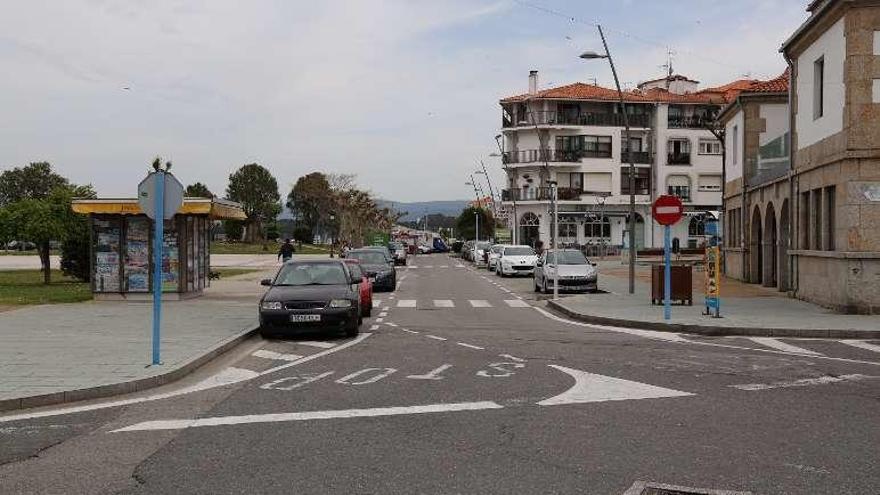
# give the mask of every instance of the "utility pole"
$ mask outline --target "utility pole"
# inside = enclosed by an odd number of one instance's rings
[[[558,187],[556,181],[551,181],[550,185],[552,192],[551,201],[552,199],[553,219],[552,244],[555,262],[554,273],[554,282],[553,299],[558,301],[559,295],[559,282],[560,278],[559,269],[560,262],[558,248]]]
[[[512,231],[512,242],[514,245],[518,245],[518,220],[516,208],[516,198],[519,188],[513,187],[509,189],[513,209],[512,214],[513,221],[510,224]],[[511,173],[510,169],[505,162],[506,161],[502,137],[504,136],[500,134],[495,136],[495,140],[499,150],[499,156],[502,161],[502,165],[509,179]],[[515,187],[516,182],[514,178],[513,183]]]

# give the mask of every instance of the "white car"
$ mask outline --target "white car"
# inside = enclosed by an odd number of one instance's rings
[[[538,257],[534,250],[529,246],[525,245],[517,246],[503,246],[496,263],[496,273],[502,277],[522,274],[529,275],[533,274]]]
[[[489,252],[487,269],[490,271],[495,271],[497,266],[497,262],[500,257],[502,249],[507,245],[500,244],[496,244],[491,246]]]
[[[547,251],[539,258],[534,271],[534,283],[535,291],[547,293],[553,290],[553,285],[558,283],[559,291],[571,291],[575,292],[597,291],[597,285],[598,271],[595,264],[590,262],[579,250],[568,249],[555,251],[551,250]]]
[[[485,261],[485,257],[484,255],[485,251],[489,250],[491,245],[489,242],[484,241],[476,242],[473,248],[473,262],[477,265],[483,264]]]

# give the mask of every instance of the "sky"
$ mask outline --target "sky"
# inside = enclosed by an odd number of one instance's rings
[[[400,202],[472,198],[469,176],[483,159],[496,187],[504,180],[494,139],[502,122],[498,99],[527,91],[528,70],[538,70],[541,88],[579,81],[614,85],[605,60],[582,61],[576,55],[588,49],[602,52],[594,22],[602,23],[622,82],[629,87],[662,74],[670,50],[675,71],[712,86],[743,77],[771,78],[785,70],[778,48],[806,17],[806,0],[259,0],[245,2],[228,0],[149,1],[130,0],[0,0],[0,171],[43,160],[77,184],[91,183],[102,197],[132,197],[156,154],[174,163],[173,171],[184,184],[200,181],[222,197],[230,174],[242,165],[257,162],[275,174],[283,198],[297,178],[313,171],[356,174],[358,184],[379,197]]]

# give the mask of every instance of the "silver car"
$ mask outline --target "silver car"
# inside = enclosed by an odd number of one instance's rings
[[[518,246],[504,246],[495,265],[495,271],[500,277],[522,275],[533,275],[538,256],[530,246],[524,245]]]
[[[507,245],[500,244],[496,244],[491,246],[489,250],[488,263],[487,269],[493,272],[496,270],[498,259],[500,258],[502,250]]]
[[[558,284],[559,291],[582,292],[597,291],[598,270],[595,263],[591,263],[580,251],[572,249],[556,250],[547,250],[537,261],[534,274],[534,287],[536,292],[540,291],[546,293],[553,291],[553,284]]]

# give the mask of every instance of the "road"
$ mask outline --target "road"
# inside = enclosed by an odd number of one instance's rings
[[[355,340],[317,336],[268,341],[256,338],[188,380],[162,390],[73,409],[56,408],[0,418],[0,493],[481,493],[556,493],[623,494],[639,482],[756,493],[865,494],[880,492],[880,425],[880,347],[877,342],[844,343],[832,340],[709,338],[576,324],[548,312],[528,279],[501,279],[444,255],[419,256],[401,271],[398,291],[376,295],[378,309]]]

